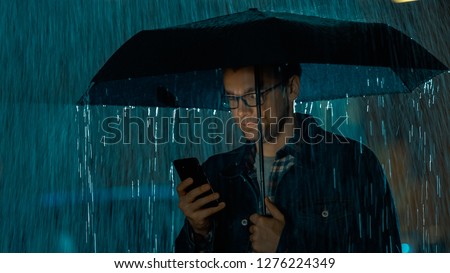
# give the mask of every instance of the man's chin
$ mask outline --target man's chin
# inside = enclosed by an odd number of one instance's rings
[[[257,134],[247,133],[248,134],[244,133],[244,138],[248,141],[252,142],[256,142],[258,141],[258,137]]]
[[[258,131],[253,129],[247,128],[241,128],[241,130],[243,134],[243,136],[247,141],[254,142],[258,141]]]
[[[251,130],[247,128],[246,130],[242,130],[243,137],[248,141],[251,142],[257,142],[260,140],[259,135],[257,130]],[[265,135],[262,140],[263,140],[263,143],[274,143],[275,139],[269,136],[270,135]]]

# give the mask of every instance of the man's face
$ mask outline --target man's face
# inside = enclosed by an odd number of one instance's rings
[[[276,138],[286,122],[292,122],[294,121],[286,119],[290,116],[293,100],[288,94],[289,90],[286,90],[286,82],[280,85],[281,79],[276,78],[269,72],[263,72],[261,76],[262,80],[261,90],[263,91],[272,87],[277,86],[261,95],[264,99],[264,103],[261,107],[261,119],[264,142],[272,142]],[[255,92],[254,67],[244,67],[236,70],[232,69],[224,69],[224,86],[226,95],[237,96],[241,96]],[[231,110],[233,117],[247,139],[251,141],[257,141],[259,136],[258,131],[257,108],[248,106],[240,99],[237,108]]]

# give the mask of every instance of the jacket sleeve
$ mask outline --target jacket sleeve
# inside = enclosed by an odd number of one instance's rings
[[[363,249],[364,252],[401,252],[401,244],[399,226],[397,213],[393,197],[392,196],[388,180],[379,161],[371,150],[364,153],[363,162],[365,175],[369,184],[369,188],[365,193],[366,198],[365,202],[368,206],[364,208],[372,215],[368,230],[372,233],[365,237],[369,238],[366,243],[366,249]]]
[[[208,235],[206,239],[200,236],[197,236],[192,229],[188,221],[185,218],[184,224],[178,236],[175,241],[175,252],[187,253],[200,252],[213,252],[213,244],[215,225],[213,224],[212,230]]]

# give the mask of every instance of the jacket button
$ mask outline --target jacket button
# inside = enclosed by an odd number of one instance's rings
[[[243,226],[247,226],[248,222],[247,219],[243,219],[241,222],[242,227]]]
[[[324,212],[323,210],[321,214],[322,216],[322,217],[326,218],[330,215],[329,214],[328,210],[324,210]]]

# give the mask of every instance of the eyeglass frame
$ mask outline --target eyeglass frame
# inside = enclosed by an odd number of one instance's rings
[[[251,92],[253,93],[248,93],[241,96],[229,95],[224,95],[224,100],[222,107],[223,107],[228,110],[233,110],[238,108],[239,106],[239,101],[242,100],[247,107],[255,107],[259,104],[258,103],[255,98],[256,105],[250,105],[244,97],[251,95],[255,95],[258,93],[256,92]],[[283,85],[282,81],[264,90],[260,91],[260,105],[263,105],[265,102],[263,95],[267,94],[268,92],[273,91],[277,88]],[[229,106],[229,102],[230,98],[231,98],[235,99],[237,103],[236,107],[232,108]]]

